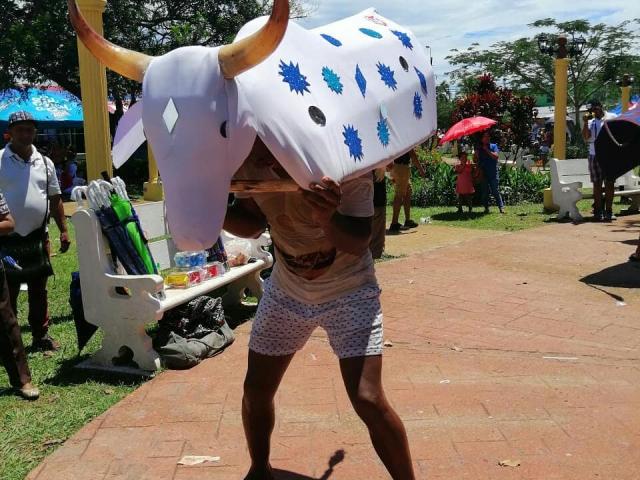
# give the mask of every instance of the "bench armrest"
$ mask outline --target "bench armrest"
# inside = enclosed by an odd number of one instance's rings
[[[577,190],[582,188],[583,184],[582,182],[573,182],[571,183],[559,183],[558,186],[561,191],[564,191]]]
[[[107,283],[114,287],[124,287],[130,290],[135,295],[146,292],[152,295],[163,291],[164,287],[164,279],[159,275],[119,275],[105,274],[107,279]]]

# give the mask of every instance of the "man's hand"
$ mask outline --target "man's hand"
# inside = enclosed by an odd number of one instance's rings
[[[64,253],[68,251],[70,247],[71,243],[71,242],[69,238],[68,232],[65,231],[60,233],[60,253]]]
[[[324,177],[320,183],[311,183],[309,187],[310,191],[304,190],[302,192],[303,196],[311,206],[311,216],[314,221],[323,226],[329,225],[341,201],[342,192],[339,184],[329,177]]]

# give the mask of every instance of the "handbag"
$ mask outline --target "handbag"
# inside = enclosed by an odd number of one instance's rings
[[[23,237],[17,234],[14,234],[3,237],[0,241],[0,247],[3,253],[12,257],[18,264],[21,268],[21,270],[9,267],[5,269],[8,282],[14,283],[28,283],[29,281],[53,275],[53,269],[50,261],[47,247],[48,235],[44,225]]]
[[[27,235],[23,236],[14,233],[9,235],[0,237],[0,248],[3,254],[10,256],[17,262],[21,269],[9,267],[5,269],[8,282],[14,283],[28,283],[29,281],[53,275],[53,269],[50,260],[48,248],[48,235],[46,227],[49,213],[49,200],[47,194],[45,215],[41,226]],[[49,172],[45,159],[46,183],[46,187],[48,191]]]

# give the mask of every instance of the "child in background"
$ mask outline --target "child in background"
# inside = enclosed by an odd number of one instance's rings
[[[470,213],[472,210],[473,197],[475,190],[472,176],[473,166],[468,160],[468,156],[466,151],[461,149],[458,156],[459,161],[454,168],[457,174],[456,189],[456,193],[458,197],[458,213],[463,213],[463,204],[467,206]]]

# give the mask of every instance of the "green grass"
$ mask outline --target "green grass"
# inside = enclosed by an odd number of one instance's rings
[[[434,225],[502,231],[517,231],[541,226],[556,221],[556,213],[545,212],[542,204],[535,204],[506,205],[505,209],[506,214],[501,215],[496,207],[492,205],[490,214],[484,214],[484,208],[480,206],[475,206],[472,213],[457,214],[457,207],[412,207],[411,212],[412,219],[419,223],[421,218],[426,217],[430,218],[430,223]],[[586,219],[590,216],[592,200],[588,199],[579,202],[578,207]],[[616,200],[613,207],[614,213],[619,214],[622,209],[627,207]],[[387,206],[387,219],[390,224],[392,214],[392,208]],[[400,221],[404,222],[404,213],[400,213]]]
[[[77,270],[77,258],[74,244],[68,253],[62,254],[56,253],[52,260],[56,276],[49,279],[49,305],[51,321],[50,334],[61,343],[61,349],[50,356],[40,353],[29,352],[28,359],[34,382],[41,388],[41,398],[34,402],[23,401],[8,391],[0,392],[0,480],[20,480],[64,440],[68,438],[80,428],[131,392],[145,380],[139,378],[105,375],[78,371],[72,367],[78,362],[75,330],[68,301],[70,277],[71,272]],[[25,345],[28,350],[31,343],[31,332],[26,319],[26,291],[19,296],[19,320]],[[99,331],[85,349],[84,357],[98,349],[101,337]],[[54,225],[51,229],[52,253],[59,249],[58,231]],[[10,384],[4,369],[0,369],[0,389]]]

